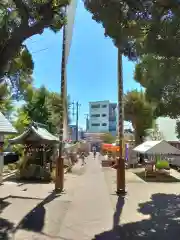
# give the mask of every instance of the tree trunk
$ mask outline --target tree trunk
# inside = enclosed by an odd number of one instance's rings
[[[136,146],[140,145],[143,141],[143,136],[140,135],[136,130],[137,129],[134,129],[135,133],[135,142]]]
[[[52,20],[52,16],[50,15],[49,17],[49,14],[46,18],[36,23],[34,26],[30,27],[27,25],[22,24],[21,26],[14,30],[14,31],[9,39],[7,40],[5,45],[0,48],[0,78],[3,77],[5,73],[8,69],[8,63],[15,57],[19,50],[23,42],[30,37],[37,34],[42,34],[44,29],[44,28],[48,26]]]
[[[120,149],[118,158],[117,175],[117,193],[124,193],[125,191],[125,162],[123,154],[123,150],[124,132],[124,116],[123,97],[123,78],[122,59],[122,55],[119,46],[118,51],[118,134]]]
[[[8,64],[15,56],[20,48],[22,43],[25,40],[20,38],[20,35],[19,36],[17,35],[18,33],[20,34],[19,31],[17,31],[17,33],[12,35],[11,39],[8,40],[6,44],[6,45],[1,48],[0,49],[0,78],[4,76],[5,72],[8,71]]]

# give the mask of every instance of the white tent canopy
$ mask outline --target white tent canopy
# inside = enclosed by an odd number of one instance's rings
[[[162,154],[165,155],[171,154],[172,155],[180,155],[180,150],[174,147],[164,140],[160,141],[147,141],[134,148],[133,151],[143,154],[154,155]]]

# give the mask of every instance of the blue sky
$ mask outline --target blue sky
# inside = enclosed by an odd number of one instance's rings
[[[84,114],[88,112],[89,101],[108,100],[117,102],[117,50],[113,45],[111,39],[104,37],[104,31],[101,25],[96,23],[91,17],[91,14],[84,9],[83,3],[79,0],[77,9],[72,43],[69,57],[67,70],[68,88],[68,92],[70,95],[72,101],[77,101],[81,104],[80,111],[80,126],[85,126],[85,118]],[[34,73],[33,74],[35,87],[39,87],[44,84],[49,90],[53,91],[60,92],[60,82],[62,38],[62,32],[55,34],[47,29],[42,35],[37,35],[33,37],[26,42],[28,47],[32,54],[35,65]],[[124,58],[123,63],[124,91],[135,89],[140,87],[133,79],[134,63],[130,62]]]

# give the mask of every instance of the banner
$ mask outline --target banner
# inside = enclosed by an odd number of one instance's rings
[[[64,92],[65,90],[66,102],[68,97],[67,94],[67,71],[66,73],[67,68],[68,60],[71,46],[73,33],[74,23],[76,12],[77,4],[77,0],[71,0],[71,2],[67,9],[67,23],[65,27],[65,64],[65,87]],[[65,104],[64,109],[64,115],[63,132],[63,140],[64,140],[68,139],[69,135],[68,126],[68,113],[67,104]]]
[[[65,48],[65,61],[67,65],[68,61],[68,60],[71,46],[73,33],[74,24],[76,12],[77,4],[77,0],[71,0],[71,2],[67,9],[67,23],[65,27],[65,33],[66,35],[65,40],[66,38],[65,43],[66,47]]]

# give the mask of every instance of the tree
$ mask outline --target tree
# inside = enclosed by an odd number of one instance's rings
[[[25,128],[29,127],[28,126],[31,122],[30,116],[29,118],[27,111],[26,113],[23,108],[19,108],[17,111],[16,116],[15,115],[16,120],[13,122],[13,126],[15,127],[19,134],[23,133],[25,129]]]
[[[9,118],[14,109],[13,103],[12,100],[9,89],[8,88],[6,84],[0,84],[0,112],[2,112],[5,116]]]
[[[54,92],[50,92],[48,98],[48,107],[50,115],[49,121],[51,121],[54,127],[54,131],[57,133],[59,133],[60,121],[60,117],[61,117],[60,113],[62,109],[61,102],[61,98],[60,94]],[[70,96],[68,96],[65,100],[65,108],[67,108],[67,124],[69,125],[71,121],[70,114],[70,104],[71,106],[70,100]]]
[[[69,2],[69,0],[34,0],[30,1],[18,0],[3,0],[0,4],[0,37],[1,35],[0,43],[0,77],[4,77],[5,73],[9,71],[9,66],[18,53],[20,53],[24,41],[34,35],[38,34],[42,34],[45,28],[49,28],[55,32],[61,29],[64,24],[66,20],[65,15],[65,8]]]
[[[19,118],[23,119],[29,123],[29,121],[33,121],[44,124],[46,125],[49,131],[55,134],[59,133],[59,131],[60,113],[62,108],[61,103],[61,98],[60,94],[53,92],[49,92],[43,85],[39,88],[33,88],[33,86],[29,86],[24,96],[25,102],[19,110],[18,115],[20,114]],[[69,106],[68,99],[67,100],[67,104],[65,105]],[[68,118],[69,120],[69,116],[68,114]],[[20,120],[19,123],[21,122]],[[22,126],[24,125],[23,123]]]
[[[105,30],[105,34],[114,40],[115,45],[119,47],[119,43],[121,42],[121,48],[122,52],[125,56],[129,56],[129,54],[132,50],[136,50],[138,54],[147,53],[157,53],[158,55],[170,57],[171,56],[176,56],[176,57],[180,55],[180,51],[177,51],[177,44],[180,45],[179,38],[179,22],[180,24],[179,13],[180,13],[179,6],[180,5],[179,1],[169,1],[165,0],[153,1],[149,0],[141,1],[121,0],[123,1],[103,0],[84,0],[84,3],[87,10],[91,12],[95,21],[102,24]],[[176,44],[171,48],[167,47],[172,42]]]
[[[60,121],[60,113],[62,109],[61,103],[61,99],[60,94],[52,92],[50,93],[49,94],[47,100],[47,105],[49,112],[49,116],[48,120],[51,124],[52,125],[51,127],[53,132],[58,133],[59,133]]]
[[[180,60],[176,58],[165,59],[166,58],[148,54],[142,57],[139,63],[136,65],[134,77],[136,81],[140,83],[144,87],[146,91],[146,95],[148,100],[154,102],[156,106],[156,116],[168,116],[172,118],[177,118],[180,114],[179,106],[180,104],[180,97],[179,99],[180,91]]]
[[[111,136],[113,135],[109,133],[105,133],[101,136],[101,140],[105,143],[109,143],[110,144],[115,142],[116,138],[117,137]]]
[[[14,121],[12,121],[13,126],[14,126],[18,133],[18,134],[22,134],[28,126],[29,125],[31,121],[28,115],[24,110],[23,108],[19,108],[16,113],[14,117]],[[23,155],[24,146],[20,144],[16,144],[18,145],[12,145],[11,147],[13,152],[15,152],[21,156],[22,155]],[[9,141],[7,140],[14,138],[14,135],[6,135],[5,138],[5,147],[6,149],[9,145]]]
[[[177,138],[180,139],[180,121],[177,121],[176,124],[176,128],[175,131],[176,129]]]
[[[150,53],[156,53],[157,55],[169,57],[172,56],[180,56],[180,52],[176,50],[177,44],[179,45],[179,21],[179,16],[180,10],[179,5],[179,1],[161,0],[153,1],[149,0],[139,1],[124,0],[120,1],[108,0],[84,0],[84,3],[87,10],[91,12],[95,21],[102,24],[105,30],[105,35],[110,37],[118,48],[118,79],[119,125],[119,133],[120,145],[122,148],[123,130],[123,124],[124,120],[122,111],[123,107],[122,97],[123,97],[122,62],[122,54],[129,57],[130,60],[136,60],[139,55]],[[118,165],[122,164],[122,166],[118,167],[117,175],[118,183],[121,178],[122,185],[125,185],[125,178],[124,174],[125,172],[124,161],[122,161],[121,150],[120,155],[121,160]],[[175,47],[170,48],[168,47],[173,41]],[[121,186],[124,192],[125,186]],[[167,30],[171,29],[168,33]]]
[[[47,126],[51,132],[52,124],[49,120],[50,116],[50,112],[48,106],[48,101],[49,93],[47,89],[43,86],[38,89],[33,89],[33,92],[30,93],[32,94],[28,96],[29,100],[28,98],[26,102],[22,107],[24,112],[27,113],[28,117],[33,121],[47,125]]]
[[[24,96],[26,93],[27,89],[31,84],[32,86],[32,75],[34,67],[34,64],[31,55],[26,47],[22,47],[18,53],[9,64],[8,68],[3,77],[0,78],[0,82],[6,84],[9,89],[11,93],[11,97],[16,100],[24,100]]]
[[[153,122],[154,118],[154,113],[153,115],[154,107],[147,101],[146,100],[145,95],[143,92],[139,92],[136,90],[129,92],[124,96],[124,112],[125,120],[131,122],[134,129],[135,135],[135,140],[136,144],[141,144],[146,133],[145,130],[146,130],[152,127]]]
[[[102,24],[105,30],[105,35],[111,37],[118,49],[118,106],[119,106],[118,110],[119,124],[118,128],[119,130],[118,132],[120,148],[123,149],[123,137],[124,139],[123,132],[123,124],[124,120],[123,111],[123,89],[122,58],[122,54],[129,57],[131,60],[136,59],[136,55],[134,49],[134,45],[132,35],[133,29],[137,29],[137,24],[135,27],[134,23],[133,18],[130,17],[130,14],[136,16],[130,11],[136,7],[133,3],[130,7],[127,1],[112,1],[102,0],[98,1],[94,0],[84,0],[85,7],[93,14],[93,19]],[[121,150],[119,153],[119,158],[117,166],[117,193],[125,193],[125,164]],[[131,32],[129,31],[131,28]]]

